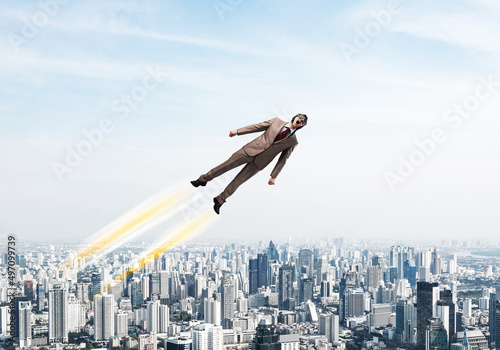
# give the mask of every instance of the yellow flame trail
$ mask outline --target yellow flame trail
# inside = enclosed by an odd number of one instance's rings
[[[145,253],[144,257],[130,265],[131,268],[114,279],[112,282],[108,283],[105,289],[106,293],[110,289],[112,284],[123,280],[142,268],[150,260],[157,257],[162,253],[172,248],[185,239],[194,233],[200,230],[203,226],[216,217],[211,207],[202,214],[199,217],[174,231],[175,232],[151,248]]]
[[[108,245],[115,243],[120,239],[124,237],[142,224],[161,214],[184,198],[189,191],[185,188],[180,190],[159,202],[149,206],[141,212],[116,228],[111,228],[100,238],[82,251],[75,257],[63,264],[63,267],[67,267],[71,264],[71,260],[76,259],[87,259],[103,251]]]

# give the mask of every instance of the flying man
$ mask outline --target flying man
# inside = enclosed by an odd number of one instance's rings
[[[276,117],[270,120],[260,123],[251,125],[235,130],[229,132],[229,137],[264,131],[264,133],[245,145],[237,151],[226,161],[202,175],[198,179],[190,182],[195,187],[202,186],[206,186],[207,182],[240,165],[246,164],[243,168],[221,193],[214,200],[214,210],[219,215],[221,206],[226,202],[227,198],[233,194],[239,186],[264,168],[280,153],[281,153],[277,163],[271,173],[271,177],[267,183],[274,186],[276,178],[280,172],[294,149],[299,144],[295,132],[307,124],[308,117],[304,114],[298,114],[288,123]]]

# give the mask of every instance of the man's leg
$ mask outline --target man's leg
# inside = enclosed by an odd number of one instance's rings
[[[212,169],[208,172],[200,176],[197,180],[204,182],[210,181],[215,178],[232,169],[246,163],[252,161],[254,157],[248,156],[244,150],[240,149],[233,154],[230,158],[218,166]]]
[[[234,193],[239,186],[260,171],[252,161],[246,164],[246,165],[236,176],[228,185],[225,189],[220,195],[216,197],[217,201],[221,204],[225,203],[226,199]]]

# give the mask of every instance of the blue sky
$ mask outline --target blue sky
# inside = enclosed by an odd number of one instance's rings
[[[311,123],[298,134],[300,143],[273,187],[266,185],[272,165],[249,181],[228,201],[216,223],[203,235],[222,238],[234,237],[234,233],[259,239],[309,236],[400,239],[403,235],[435,239],[493,238],[498,232],[500,121],[496,116],[500,106],[498,20],[500,5],[490,0],[456,1],[228,1],[48,1],[0,2],[0,143],[1,231],[28,238],[47,237],[84,239],[163,188],[195,178],[224,160],[251,138],[227,138],[228,130],[276,117],[288,119],[298,112],[309,115]],[[58,177],[53,164],[64,163],[69,151],[85,139],[84,133],[98,128],[103,120],[111,121],[113,128],[71,172]],[[419,150],[414,141],[429,138],[436,129],[444,130],[446,138],[405,178],[398,171],[402,158],[409,161],[411,153]],[[447,110],[475,101],[479,103],[458,126],[445,118]],[[124,119],[122,97],[138,93]],[[389,185],[388,172],[404,181]],[[347,58],[341,47],[355,48],[356,52]],[[356,46],[356,36],[365,36],[364,44]],[[147,78],[150,90],[140,89]],[[484,98],[474,97],[478,88]]]

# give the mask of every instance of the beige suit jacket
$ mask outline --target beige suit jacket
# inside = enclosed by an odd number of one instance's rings
[[[287,123],[278,118],[273,118],[273,119],[260,123],[251,125],[238,129],[237,128],[238,136],[255,132],[266,131],[258,137],[241,148],[250,156],[255,156],[254,163],[258,169],[263,170],[280,152],[281,154],[277,163],[271,173],[271,177],[276,178],[278,175],[296,146],[299,144],[295,132],[288,138],[272,143],[280,131]]]

